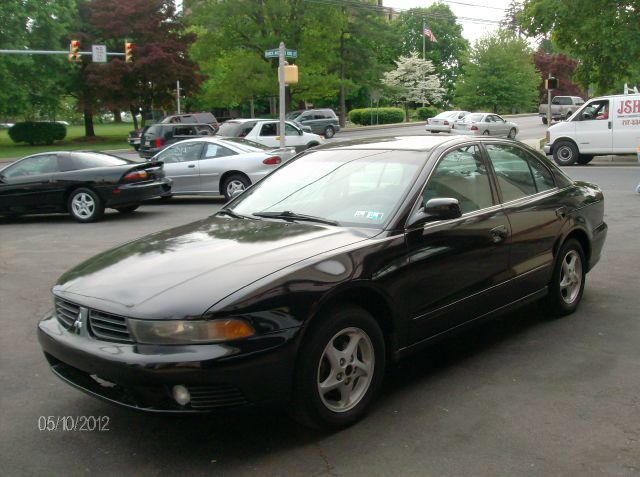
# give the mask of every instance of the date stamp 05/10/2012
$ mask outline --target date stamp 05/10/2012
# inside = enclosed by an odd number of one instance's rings
[[[66,416],[39,416],[37,423],[37,427],[39,431],[48,431],[52,432],[59,431],[84,432],[105,432],[110,430],[110,416],[84,416],[80,415],[76,416],[68,415]]]

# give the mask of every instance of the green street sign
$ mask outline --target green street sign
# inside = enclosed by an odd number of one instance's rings
[[[279,49],[272,49],[270,50],[265,50],[264,54],[265,58],[278,58],[279,54]],[[285,57],[290,58],[294,58],[294,59],[298,57],[298,53],[297,50],[293,50],[287,49],[285,51]]]

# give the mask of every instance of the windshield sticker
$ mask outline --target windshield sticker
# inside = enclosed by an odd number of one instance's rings
[[[381,220],[384,214],[380,212],[369,212],[367,216],[368,219],[373,220]]]
[[[367,211],[363,211],[359,210],[355,212],[354,217],[365,217],[367,213]]]

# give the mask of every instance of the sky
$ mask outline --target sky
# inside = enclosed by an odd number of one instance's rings
[[[472,44],[481,37],[498,29],[498,22],[503,19],[506,10],[511,0],[440,0],[448,5],[454,14],[458,17],[458,22],[463,26],[463,36]],[[425,8],[439,1],[435,0],[383,0],[384,6],[393,8],[399,10],[421,7]]]

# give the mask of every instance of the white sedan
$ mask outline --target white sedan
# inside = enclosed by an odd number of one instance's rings
[[[233,119],[225,122],[221,125],[217,134],[220,136],[235,137],[241,137],[269,147],[275,148],[279,147],[278,121],[274,120],[256,119]],[[325,143],[324,137],[304,130],[291,121],[285,121],[285,143],[286,147],[294,147],[297,151],[301,151]]]
[[[463,119],[456,121],[453,131],[458,134],[469,135],[504,136],[511,139],[515,138],[518,132],[518,127],[516,123],[504,119],[497,114],[487,113],[469,113]]]
[[[178,142],[165,148],[150,160],[164,161],[165,175],[173,180],[171,195],[223,195],[228,200],[260,180],[296,153],[292,147],[284,150],[270,148],[239,138],[225,138],[203,137]]]
[[[431,133],[450,132],[455,121],[464,118],[465,115],[470,113],[467,111],[445,111],[427,120],[426,131]]]

